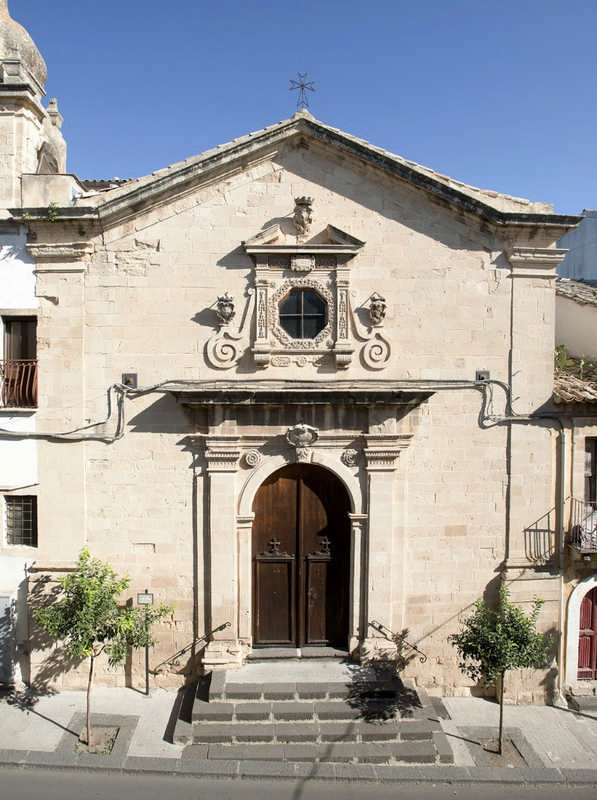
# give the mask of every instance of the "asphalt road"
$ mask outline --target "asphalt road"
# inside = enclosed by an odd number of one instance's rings
[[[88,771],[58,771],[34,769],[0,768],[0,799],[6,800],[121,800],[211,800],[314,800],[319,797],[334,800],[399,800],[445,800],[456,798],[460,800],[563,800],[596,800],[597,786],[569,786],[558,784],[546,786],[477,784],[464,786],[432,783],[385,784],[302,781],[218,781],[195,778],[122,774]]]

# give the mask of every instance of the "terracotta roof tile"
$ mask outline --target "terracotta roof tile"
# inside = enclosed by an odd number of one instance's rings
[[[568,357],[566,365],[556,372],[553,399],[556,404],[589,403],[597,403],[597,364],[572,357]]]

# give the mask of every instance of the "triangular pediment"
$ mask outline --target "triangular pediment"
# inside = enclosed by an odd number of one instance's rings
[[[119,186],[80,198],[75,203],[78,215],[100,215],[104,225],[114,224],[161,203],[171,201],[202,185],[212,184],[219,179],[260,160],[270,158],[283,146],[314,146],[321,152],[343,160],[350,159],[378,172],[381,177],[407,184],[447,211],[478,218],[495,225],[545,225],[564,230],[577,222],[576,218],[553,214],[550,206],[468,186],[322,123],[305,111],[299,111],[292,118],[250,134],[144,177],[126,182]],[[351,236],[329,225],[310,240],[313,246],[356,247]],[[282,224],[280,231],[274,224],[247,243],[250,247],[279,242],[286,233]]]
[[[364,246],[364,242],[334,226],[330,224],[315,234],[302,236],[298,235],[291,219],[284,219],[273,225],[269,226],[244,242],[245,251],[249,254],[266,253],[340,253],[355,254]]]

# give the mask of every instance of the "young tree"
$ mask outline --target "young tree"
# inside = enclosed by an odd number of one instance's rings
[[[119,604],[119,596],[128,586],[130,581],[128,577],[119,578],[106,562],[91,557],[88,549],[83,549],[79,555],[75,571],[59,581],[63,595],[50,605],[33,611],[33,617],[50,635],[64,641],[68,653],[81,659],[89,658],[86,722],[87,744],[91,744],[90,705],[95,659],[105,650],[111,665],[121,664],[129,649],[152,645],[151,625],[169,613],[171,608],[163,604],[155,609],[122,608]]]
[[[461,631],[449,637],[449,641],[455,646],[462,660],[458,667],[475,681],[481,679],[488,685],[495,684],[499,678],[499,700],[500,708],[498,742],[498,755],[503,753],[503,715],[505,674],[509,669],[538,668],[545,665],[551,643],[551,635],[536,632],[536,623],[543,601],[535,599],[529,617],[525,616],[523,610],[510,603],[508,590],[504,584],[500,586],[498,609],[492,609],[482,600],[476,602],[474,612],[461,622]]]

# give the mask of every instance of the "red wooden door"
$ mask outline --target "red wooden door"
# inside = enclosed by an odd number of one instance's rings
[[[597,587],[587,593],[581,602],[579,627],[578,680],[597,680]]]
[[[325,469],[314,465],[298,464],[286,467],[273,474],[260,488],[254,502],[255,521],[253,527],[253,624],[254,644],[258,646],[277,645],[331,645],[347,647],[349,552],[349,503],[347,493],[340,481]]]

